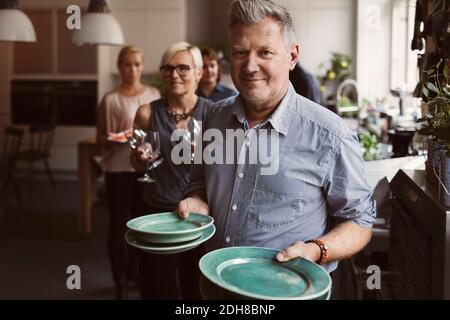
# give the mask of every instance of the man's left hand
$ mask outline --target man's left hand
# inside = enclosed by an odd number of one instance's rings
[[[276,259],[280,262],[285,262],[298,257],[301,257],[314,262],[318,261],[320,257],[320,248],[316,244],[312,243],[306,243],[298,241],[290,246],[282,250],[277,254]]]

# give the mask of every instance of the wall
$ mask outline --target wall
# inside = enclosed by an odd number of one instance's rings
[[[391,0],[359,0],[357,3],[357,67],[357,77],[359,88],[360,96],[367,98],[372,101],[385,96],[390,92],[390,50],[391,28]]]
[[[198,44],[210,41],[210,26],[215,23],[210,21],[211,1],[209,0],[188,0],[186,7],[186,40],[193,44]]]
[[[224,44],[229,44],[228,22],[227,14],[229,9],[229,6],[232,0],[211,0],[209,20],[210,24],[210,34],[209,38],[212,45],[217,46]]]
[[[121,26],[124,33],[126,43],[140,47],[144,53],[144,72],[148,73],[155,72],[159,69],[159,64],[163,51],[171,44],[178,41],[186,40],[187,34],[187,13],[188,3],[193,0],[154,0],[150,1],[142,0],[130,0],[126,1],[118,0],[114,0],[109,2],[111,3],[111,10]],[[121,47],[110,47],[110,70],[116,72],[116,59]],[[196,4],[199,0],[194,0]]]
[[[278,2],[286,7],[292,15],[296,28],[297,38],[300,44],[300,61],[305,67],[315,74],[320,74],[324,70],[319,70],[318,66],[323,62],[327,63],[330,59],[331,55],[331,51],[337,51],[354,57],[354,32],[355,28],[354,17],[354,0],[318,0],[314,1],[302,0],[279,0]]]

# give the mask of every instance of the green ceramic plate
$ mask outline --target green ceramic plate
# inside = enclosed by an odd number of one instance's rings
[[[205,300],[248,300],[249,298],[229,291],[209,281],[203,274],[200,278],[200,282],[199,287],[201,296]],[[331,290],[322,295],[314,299],[316,300],[330,300]]]
[[[331,287],[331,279],[326,270],[317,264],[305,259],[299,258],[282,263],[276,261],[275,256],[280,251],[272,249],[255,247],[231,247],[213,251],[203,256],[199,263],[200,269],[205,277],[218,286],[246,298],[277,300],[303,300],[322,299],[328,297]]]
[[[197,239],[181,243],[172,244],[168,244],[148,243],[143,241],[138,237],[136,231],[128,230],[125,235],[125,239],[128,244],[149,253],[156,254],[173,254],[182,252],[190,250],[196,247],[202,243],[210,239],[214,234],[216,230],[215,225],[211,225],[205,229],[201,230],[201,236]]]
[[[176,213],[172,212],[163,212],[165,213],[150,214],[133,219],[127,222],[127,227],[136,232],[136,236],[143,241],[154,243],[176,243],[190,241],[198,238],[202,235],[202,231],[212,225],[214,220],[211,216],[209,216],[197,213],[190,213],[188,219],[180,219]]]

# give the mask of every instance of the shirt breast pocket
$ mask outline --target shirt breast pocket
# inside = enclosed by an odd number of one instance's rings
[[[280,229],[288,226],[293,223],[297,216],[301,214],[302,198],[301,194],[305,184],[302,180],[284,176],[280,174],[264,176],[262,175],[258,177],[253,194],[247,218],[261,228],[272,230]]]

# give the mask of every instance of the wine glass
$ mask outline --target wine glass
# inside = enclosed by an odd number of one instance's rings
[[[157,159],[160,154],[160,141],[159,132],[155,131],[146,131],[144,139],[140,140],[142,141],[141,145],[137,147],[137,150],[141,152],[143,156],[146,160],[146,167],[145,171],[144,176],[137,179],[140,182],[149,183],[156,182],[156,180],[152,179],[149,174],[149,171],[152,170],[161,164],[163,160],[163,158]]]
[[[137,124],[134,124],[133,126],[132,133],[131,135],[127,136],[127,141],[129,145],[133,150],[137,148],[138,146],[142,145],[144,138],[145,140],[146,132],[140,128]]]
[[[194,160],[195,154],[195,148],[197,144],[197,140],[199,136],[201,131],[201,127],[198,121],[194,118],[192,118],[193,124],[193,140],[192,145],[193,143],[192,156],[191,155],[192,160]]]
[[[198,122],[195,118],[192,118],[193,124],[193,130],[192,135],[189,129],[190,128],[183,129],[183,134],[182,136],[183,140],[191,145],[191,161],[193,161],[194,160],[195,152],[196,141],[200,133],[201,129],[201,128]]]

